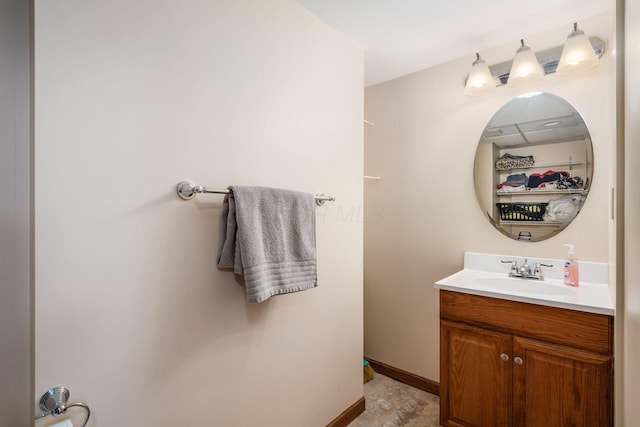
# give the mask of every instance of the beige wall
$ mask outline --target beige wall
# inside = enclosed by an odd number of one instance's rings
[[[624,407],[625,412],[624,425],[633,427],[640,419],[640,408],[637,403],[640,395],[640,368],[638,364],[638,355],[640,351],[640,263],[640,237],[640,191],[638,191],[638,183],[640,179],[640,149],[639,145],[640,137],[640,85],[637,78],[640,73],[640,0],[626,0],[626,11],[625,86],[625,139],[625,212],[624,249],[625,253],[624,298],[624,394],[625,398]]]
[[[0,425],[27,426],[32,409],[31,402],[31,352],[30,215],[30,154],[29,85],[30,75],[29,52],[30,47],[29,14],[29,2],[18,0],[0,1],[0,250],[0,347],[0,382],[3,390],[0,394]]]
[[[363,60],[361,50],[291,0],[182,1],[150,0],[129,1],[35,0],[35,196],[36,258],[35,387],[37,396],[51,386],[66,385],[74,400],[86,400],[94,414],[88,426],[323,426],[362,396],[362,217],[362,117]],[[183,178],[214,187],[240,184],[282,187],[334,195],[338,200],[318,209],[317,234],[319,288],[273,298],[259,305],[247,305],[243,289],[229,272],[215,268],[222,195],[206,195],[188,203],[177,198],[174,186]]]
[[[381,181],[365,184],[365,355],[439,382],[439,355],[438,292],[432,287],[435,281],[461,269],[465,251],[561,258],[567,253],[562,243],[574,243],[579,257],[585,260],[608,262],[609,172],[613,130],[610,113],[614,100],[611,88],[610,52],[605,53],[597,69],[564,79],[552,74],[536,85],[518,89],[501,87],[492,95],[474,99],[463,96],[463,84],[474,57],[471,51],[469,56],[365,89],[365,117],[376,125],[365,130],[365,170],[367,174],[382,176]],[[581,213],[562,233],[545,241],[531,244],[514,241],[497,232],[484,217],[474,194],[473,165],[476,146],[484,127],[498,109],[515,96],[528,91],[544,91],[558,95],[572,104],[588,124],[594,147],[594,170],[593,185]],[[573,24],[568,22],[566,26],[537,35],[526,35],[526,43],[536,51],[562,44]],[[580,20],[580,26],[587,34],[609,40],[609,15],[604,15]],[[519,41],[513,40],[502,46],[480,53],[489,65],[512,58]]]

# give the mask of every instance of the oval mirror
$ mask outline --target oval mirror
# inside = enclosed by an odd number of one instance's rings
[[[578,214],[588,194],[592,179],[593,167],[593,151],[590,136],[586,125],[577,111],[566,101],[555,95],[537,92],[521,95],[504,105],[492,118],[484,129],[476,151],[474,167],[474,175],[476,195],[481,208],[491,223],[504,234],[514,239],[524,241],[542,241],[562,231]]]

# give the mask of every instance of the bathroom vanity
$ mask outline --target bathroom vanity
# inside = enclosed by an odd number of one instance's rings
[[[441,425],[490,427],[524,426],[539,427],[560,426],[613,426],[613,306],[606,284],[584,283],[582,288],[564,290],[559,280],[549,279],[542,282],[503,278],[495,272],[467,269],[469,254],[465,254],[465,270],[436,283],[440,290],[441,358],[440,391]],[[496,287],[491,287],[492,274],[497,283],[506,282]],[[541,285],[542,292],[536,293],[535,285]],[[554,285],[558,287],[557,295],[553,294]],[[515,287],[512,291],[505,283]],[[492,263],[499,263],[498,256]]]

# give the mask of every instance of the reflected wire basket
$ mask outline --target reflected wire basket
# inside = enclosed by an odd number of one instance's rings
[[[500,214],[500,219],[504,221],[542,221],[545,210],[548,203],[524,202],[519,203],[496,203],[496,206]]]

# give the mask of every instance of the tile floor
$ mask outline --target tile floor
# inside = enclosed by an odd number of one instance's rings
[[[366,410],[356,419],[348,427],[439,427],[439,397],[376,373],[374,379],[364,385],[364,394],[366,402]]]

